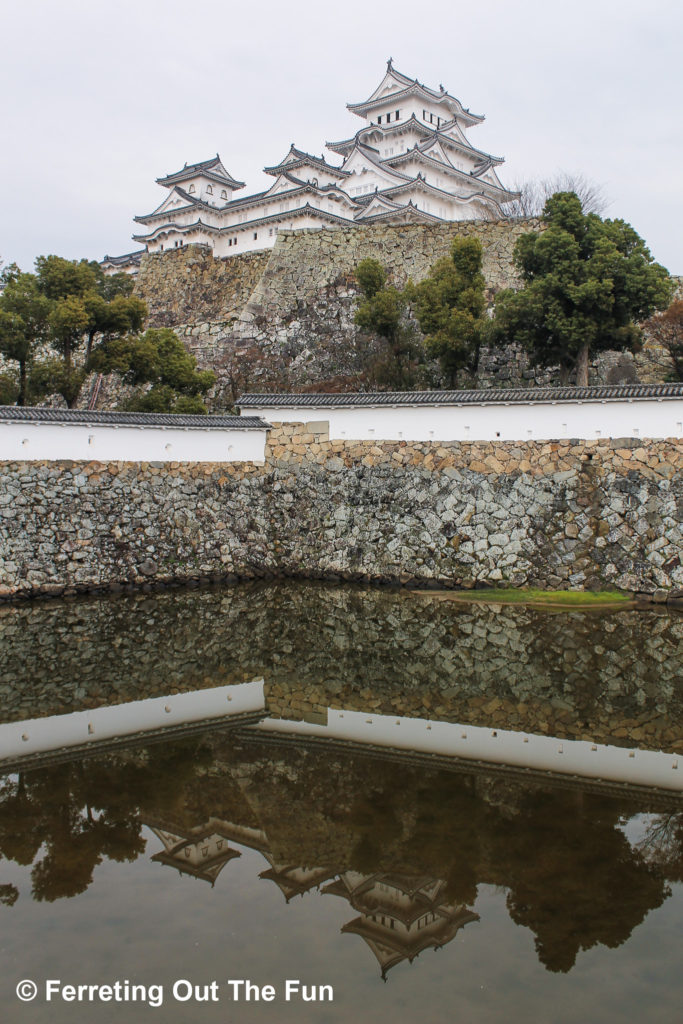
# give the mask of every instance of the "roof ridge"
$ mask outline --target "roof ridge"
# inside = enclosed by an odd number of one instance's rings
[[[493,403],[500,404],[566,401],[580,401],[639,400],[651,398],[683,398],[683,383],[651,385],[603,385],[583,387],[550,387],[495,389],[477,389],[442,391],[394,392],[365,392],[334,394],[326,393],[248,393],[239,397],[236,403],[239,408],[262,407],[332,406],[405,405],[429,405]]]
[[[263,428],[268,426],[260,417],[252,416],[182,414],[111,411],[99,411],[64,409],[56,409],[48,407],[0,406],[0,422],[69,423],[77,425],[110,425],[196,427],[206,429],[233,427],[237,429],[254,429]]]

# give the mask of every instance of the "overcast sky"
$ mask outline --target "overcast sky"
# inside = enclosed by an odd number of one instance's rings
[[[362,124],[344,105],[364,100],[380,82],[389,55],[399,70],[435,88],[442,84],[475,113],[486,115],[485,123],[468,131],[472,144],[507,160],[499,170],[504,184],[569,170],[603,184],[611,202],[606,215],[627,219],[646,240],[655,258],[675,273],[683,273],[682,226],[683,7],[674,0],[545,0],[435,0],[431,3],[346,0],[317,3],[213,0],[108,0],[2,0],[0,30],[0,77],[2,88],[2,144],[0,152],[0,259],[30,269],[37,254],[55,253],[71,258],[100,258],[140,248],[131,239],[133,214],[150,213],[166,194],[154,179],[219,152],[229,173],[248,184],[242,195],[267,186],[261,167],[280,161],[291,143],[318,155],[327,142],[351,136]]]

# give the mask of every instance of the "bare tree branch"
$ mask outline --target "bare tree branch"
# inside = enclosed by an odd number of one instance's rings
[[[505,205],[505,214],[511,218],[527,218],[540,216],[549,197],[557,192],[574,192],[580,199],[584,213],[602,214],[611,203],[603,184],[593,181],[582,174],[559,171],[554,175],[548,178],[517,181],[511,186],[511,190],[520,192],[520,197]]]

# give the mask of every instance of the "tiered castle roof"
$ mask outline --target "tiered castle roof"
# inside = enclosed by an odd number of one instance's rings
[[[441,86],[437,91],[397,70],[390,59],[381,82],[366,100],[346,107],[367,122],[354,136],[325,145],[343,161],[339,164],[297,148],[294,142],[280,161],[263,169],[275,181],[268,189],[239,198],[233,196],[245,184],[231,175],[219,157],[185,165],[180,170],[156,179],[169,193],[153,212],[133,218],[145,229],[132,237],[152,252],[196,242],[210,245],[218,257],[271,246],[279,229],[334,227],[352,222],[429,223],[503,215],[503,205],[517,196],[502,186],[496,171],[503,159],[473,147],[466,136],[467,130],[483,121]],[[105,269],[114,269],[115,260],[110,260]]]

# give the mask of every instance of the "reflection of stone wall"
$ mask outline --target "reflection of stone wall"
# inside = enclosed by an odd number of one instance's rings
[[[653,594],[658,600],[683,595],[683,457],[682,442],[646,440],[470,443],[334,442],[290,423],[271,433],[265,464],[4,463],[0,472],[0,596],[139,583],[232,576],[294,575],[401,582],[432,581],[444,586],[471,587],[477,583],[574,589],[610,587]]]
[[[264,677],[268,714],[299,720],[330,707],[449,721],[683,752],[683,619],[653,612],[549,612],[530,607],[454,603],[445,595],[282,581],[275,585],[253,583],[227,588],[0,607],[0,648],[4,656],[0,695],[6,722]]]

